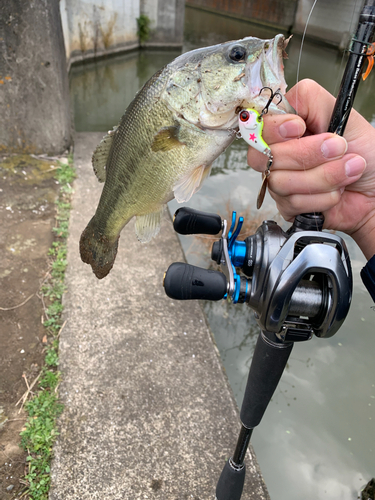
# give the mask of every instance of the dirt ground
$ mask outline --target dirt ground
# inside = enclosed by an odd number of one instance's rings
[[[39,373],[44,357],[43,353],[45,330],[42,324],[43,304],[38,292],[48,272],[48,251],[53,240],[52,228],[55,223],[55,202],[59,186],[53,177],[56,161],[36,159],[26,155],[0,158],[0,348],[0,500],[13,500],[18,499],[25,487],[20,480],[25,473],[26,463],[26,454],[20,447],[20,434],[26,418],[21,404],[16,404]]]

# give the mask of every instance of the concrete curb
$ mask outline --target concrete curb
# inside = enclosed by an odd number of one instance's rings
[[[199,500],[214,499],[216,483],[225,461],[233,451],[239,429],[238,414],[214,344],[199,303],[171,301],[164,293],[162,285],[163,273],[171,262],[183,260],[181,248],[170,222],[166,217],[160,235],[151,244],[142,245],[136,239],[132,222],[122,232],[116,264],[108,277],[100,281],[95,278],[90,267],[81,262],[78,251],[78,243],[81,232],[93,214],[102,188],[92,173],[91,154],[103,134],[78,133],[75,142],[75,164],[77,171],[68,245],[67,292],[65,298],[65,318],[68,322],[61,334],[60,349],[60,366],[63,376],[60,393],[65,408],[59,422],[59,438],[55,445],[50,500],[191,499]],[[252,449],[250,449],[243,500],[270,499]]]

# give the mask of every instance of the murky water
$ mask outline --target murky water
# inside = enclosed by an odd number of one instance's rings
[[[272,499],[277,500],[355,499],[359,490],[375,473],[375,341],[372,302],[360,280],[359,273],[366,260],[351,239],[345,237],[351,257],[354,277],[354,298],[348,318],[338,333],[330,339],[315,339],[295,346],[285,373],[260,426],[254,432],[252,441]],[[76,129],[80,131],[106,131],[117,123],[138,89],[156,71],[179,54],[175,52],[137,52],[72,69],[71,77],[71,93]],[[188,204],[198,209],[219,213],[228,218],[228,207],[255,213],[255,202],[261,176],[246,166],[246,144],[237,140],[215,163],[211,177]],[[222,357],[237,403],[241,403],[258,329],[250,309],[243,305],[231,305],[224,302],[206,303],[204,307]],[[202,13],[193,19],[192,10],[186,9],[185,50],[250,35],[266,38],[273,37],[277,32],[220,16]],[[313,78],[333,93],[337,93],[345,63],[335,50],[305,42],[301,60],[300,78]],[[210,242],[208,238],[182,237],[181,241],[189,262],[205,267],[209,265]],[[375,126],[374,74],[361,86],[354,106]],[[295,83],[300,40],[295,36],[288,47],[289,59],[286,63],[286,79],[290,86]],[[260,219],[277,217],[275,205],[267,194]],[[179,204],[171,201],[170,209],[173,213]]]

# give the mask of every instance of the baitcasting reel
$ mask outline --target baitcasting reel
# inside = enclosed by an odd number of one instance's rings
[[[169,297],[181,300],[197,299],[214,300],[230,298],[233,303],[246,303],[254,310],[256,319],[262,331],[273,332],[282,343],[309,340],[313,333],[319,337],[330,337],[339,329],[348,312],[352,293],[352,278],[350,262],[345,242],[339,236],[321,231],[323,223],[322,216],[310,214],[299,215],[286,233],[273,221],[265,220],[255,233],[242,241],[237,241],[243,222],[242,216],[236,224],[236,213],[233,211],[231,226],[218,215],[204,213],[188,208],[181,208],[174,214],[174,229],[181,234],[216,234],[222,231],[221,239],[213,244],[211,257],[221,268],[223,272],[203,269],[184,263],[175,263],[170,266],[164,278],[165,291]],[[240,275],[236,268],[242,270]]]
[[[243,222],[242,216],[236,225],[236,212],[234,212],[229,230],[227,220],[221,220],[220,215],[203,213],[189,208],[181,208],[176,212],[173,224],[176,231],[181,234],[217,234],[222,231],[221,239],[213,244],[211,258],[220,265],[223,272],[203,269],[184,263],[173,263],[164,276],[164,288],[169,297],[180,300],[198,299],[213,300],[229,298],[235,303],[247,303],[254,311],[261,330],[255,347],[240,414],[241,429],[234,454],[226,463],[217,484],[216,500],[240,500],[245,480],[245,457],[253,429],[259,424],[281,377],[295,342],[310,340],[313,334],[319,337],[329,337],[335,334],[345,319],[349,309],[352,293],[352,277],[350,261],[345,243],[339,236],[322,232],[323,218],[321,214],[305,214],[297,216],[291,228],[285,232],[273,221],[264,221],[255,233],[242,241],[237,241]]]

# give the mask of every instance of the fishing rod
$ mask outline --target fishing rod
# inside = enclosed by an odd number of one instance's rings
[[[349,56],[343,76],[328,130],[342,136],[344,132],[354,101],[363,72],[365,61],[374,38],[375,22],[375,0],[367,0],[361,12],[356,33],[352,40],[351,48],[349,52]],[[369,65],[371,70],[373,62],[369,58]]]
[[[282,375],[295,342],[308,341],[314,336],[327,339],[336,333],[346,318],[352,298],[352,274],[349,256],[345,243],[341,237],[322,231],[324,220],[323,215],[318,213],[297,215],[290,229],[283,231],[275,221],[264,221],[254,234],[241,241],[237,240],[244,220],[233,212],[230,225],[218,215],[205,213],[184,207],[175,212],[173,223],[175,231],[181,234],[204,234],[217,235],[221,230],[221,238],[213,244],[211,258],[220,265],[222,272],[204,269],[184,263],[173,263],[166,272],[163,283],[167,296],[179,300],[190,300],[194,299],[215,300],[230,298],[233,303],[245,303],[253,309],[260,331],[253,356],[240,414],[241,428],[234,453],[225,464],[216,488],[216,500],[240,500],[245,480],[245,457],[253,430],[260,422]],[[372,62],[370,50],[375,30],[375,0],[367,0],[360,15],[328,131],[343,135],[364,68],[366,57]]]

